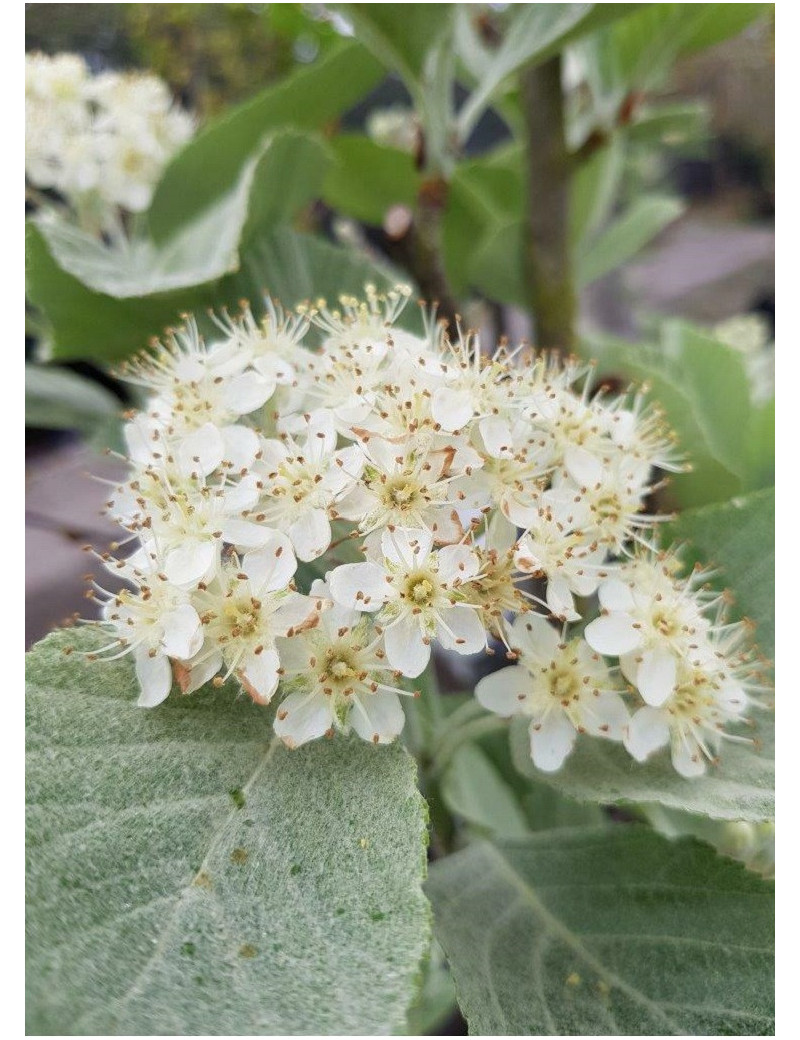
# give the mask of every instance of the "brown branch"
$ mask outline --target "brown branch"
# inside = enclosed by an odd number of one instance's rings
[[[535,342],[540,347],[571,351],[575,343],[576,296],[569,242],[569,192],[572,161],[566,144],[560,55],[521,73],[521,89],[527,140],[527,208],[524,264],[529,303],[536,329]]]

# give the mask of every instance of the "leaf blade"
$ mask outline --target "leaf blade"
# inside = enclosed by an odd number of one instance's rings
[[[432,866],[427,888],[435,909],[437,935],[450,960],[459,999],[473,1034],[547,1035],[650,1034],[741,1032],[768,1032],[771,1024],[772,887],[691,840],[673,845],[644,828],[625,828],[545,832],[522,841],[476,844]]]
[[[402,1023],[428,939],[428,911],[422,892],[425,820],[412,760],[399,745],[383,757],[363,743],[325,742],[305,754],[291,753],[273,741],[265,713],[223,691],[206,691],[153,713],[134,708],[131,669],[125,660],[109,665],[84,662],[78,652],[98,643],[96,638],[61,632],[38,646],[31,656],[29,793],[31,797],[28,941],[29,1027],[33,1032],[138,1034],[155,1032],[196,1033],[380,1032]],[[379,978],[359,989],[359,981],[377,971]],[[67,643],[79,648],[69,658],[60,653]]]

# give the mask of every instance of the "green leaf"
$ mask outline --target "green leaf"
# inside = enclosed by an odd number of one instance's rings
[[[480,158],[459,163],[450,182],[443,220],[443,252],[448,278],[456,291],[462,293],[473,285],[474,258],[487,234],[493,233],[499,227],[517,221],[523,205],[523,185],[522,150],[516,146],[502,148]]]
[[[608,21],[628,15],[639,5],[605,3],[601,4],[581,3],[536,3],[514,5],[501,44],[495,49],[479,60],[480,76],[476,87],[459,112],[458,119],[459,132],[462,139],[467,137],[485,109],[505,80],[519,72],[522,68],[545,60],[562,50],[570,41]],[[459,34],[463,55],[474,69],[474,53],[481,47],[468,21],[475,15],[463,6],[459,12],[460,21]]]
[[[133,670],[127,658],[115,663],[88,662],[80,652],[100,645],[97,635],[68,631],[47,638],[28,657],[28,1032],[35,1034],[192,1034],[385,1033],[402,1026],[429,937],[429,912],[421,887],[425,869],[425,806],[415,787],[415,763],[400,745],[379,749],[356,740],[334,739],[291,752],[274,740],[268,713],[227,689],[209,688],[151,711],[135,707]],[[68,644],[77,648],[68,658],[61,653]]]
[[[529,829],[525,816],[516,799],[513,790],[506,784],[485,753],[476,744],[465,744],[456,751],[448,765],[441,784],[441,793],[449,809],[460,816],[483,834],[504,837],[513,837],[525,834]]]
[[[450,962],[460,1003],[473,1035],[583,1035],[770,1034],[773,1028],[774,887],[690,839],[673,844],[644,828],[626,826],[598,832],[590,829],[545,832],[522,841],[477,844],[433,864],[426,889],[434,907],[436,932]]]
[[[87,434],[106,428],[118,418],[122,408],[120,400],[112,393],[99,383],[66,369],[37,364],[25,363],[25,426],[49,429],[77,430]]]
[[[431,52],[451,30],[454,4],[376,4],[366,3],[352,4],[336,4],[353,22],[359,39],[386,67],[398,73],[413,92],[427,76]]]
[[[625,152],[622,139],[616,134],[608,145],[598,151],[580,166],[572,180],[570,203],[570,239],[574,249],[580,251],[582,246],[605,222],[613,204],[624,167]]]
[[[148,216],[151,233],[156,241],[164,241],[227,193],[249,158],[258,152],[267,133],[280,128],[316,129],[336,119],[370,90],[382,75],[380,66],[359,43],[342,42],[309,67],[300,69],[282,81],[265,89],[250,100],[208,124],[168,165],[156,190]]]
[[[675,773],[666,751],[639,765],[622,747],[609,741],[580,737],[575,750],[557,773],[548,774],[537,771],[530,760],[526,720],[514,720],[511,736],[513,760],[521,772],[547,783],[576,800],[629,804],[654,803],[719,819],[757,821],[774,819],[774,719],[771,709],[754,707],[757,736],[762,746],[759,751],[748,745],[728,743],[722,748],[720,764],[697,779],[685,779]],[[668,532],[671,538],[688,541],[687,565],[695,560],[721,568],[715,583],[734,592],[737,616],[747,616],[757,623],[756,636],[763,652],[770,656],[774,653],[774,492],[768,489],[724,504],[684,512]]]
[[[613,118],[623,98],[631,91],[646,91],[659,87],[678,55],[705,47],[737,34],[756,17],[766,13],[771,4],[706,4],[652,3],[643,5],[629,17],[603,27],[578,43],[599,114],[603,117]]]
[[[145,236],[113,247],[63,222],[37,221],[37,226],[57,263],[89,288],[125,300],[202,286],[239,269],[241,249],[265,230],[288,221],[295,212],[316,196],[331,158],[325,145],[314,137],[288,129],[273,136],[256,157],[246,162],[236,183],[206,211],[180,229],[173,237],[158,244]]]
[[[411,207],[415,204],[421,179],[412,156],[396,149],[380,146],[366,136],[354,134],[342,134],[333,139],[331,146],[336,162],[326,176],[323,189],[324,200],[333,208],[364,222],[378,226],[382,225],[385,216],[390,207],[400,204]]]
[[[679,143],[686,143],[705,140],[709,134],[709,108],[705,102],[690,101],[679,103],[644,107],[636,110],[634,123],[625,128],[625,137],[632,143],[658,146]]]
[[[677,434],[679,447],[692,465],[691,472],[672,475],[667,493],[667,506],[688,508],[716,501],[725,501],[743,490],[743,479],[748,471],[750,411],[750,393],[742,356],[735,350],[710,338],[708,334],[679,322],[663,323],[660,345],[633,344],[605,337],[593,337],[586,346],[586,353],[599,361],[599,375],[628,378],[650,386],[649,398],[661,406],[667,423]]]
[[[250,299],[257,314],[260,300],[266,292],[290,308],[302,301],[324,298],[333,305],[342,293],[363,296],[365,283],[372,283],[380,289],[387,289],[400,282],[408,283],[408,278],[387,265],[377,264],[363,254],[334,245],[317,236],[295,232],[287,228],[280,228],[252,243],[243,257],[240,271],[221,281],[217,295],[223,299]],[[404,311],[399,321],[400,326],[413,330],[421,327],[418,310],[412,302]]]
[[[424,966],[422,983],[419,994],[409,1011],[405,1034],[413,1036],[428,1035],[437,1035],[436,1031],[457,1009],[453,980],[440,946],[434,941],[427,961]]]
[[[714,583],[719,587],[732,589],[735,597],[735,614],[740,617],[747,617],[757,624],[756,636],[763,651],[771,658],[774,652],[775,498],[774,487],[736,498],[726,503],[685,511],[669,528],[669,536],[687,542],[687,558],[690,563],[696,560],[706,565],[714,565],[720,569]]]
[[[773,400],[753,405],[746,440],[746,467],[745,490],[755,490],[775,485],[775,401]]]
[[[206,308],[237,307],[242,298],[249,299],[258,314],[264,293],[270,293],[288,306],[324,295],[333,302],[342,293],[362,294],[367,281],[383,289],[403,279],[387,267],[377,266],[361,254],[332,245],[321,238],[280,227],[249,242],[236,272],[214,282],[177,291],[123,300],[92,290],[56,263],[36,225],[27,226],[28,294],[46,313],[52,328],[49,349],[56,358],[95,358],[118,361],[143,348],[168,325],[178,323],[183,312],[204,312]],[[414,308],[407,308],[406,325],[416,320]]]
[[[675,197],[650,195],[639,198],[620,216],[615,219],[589,246],[582,249],[576,263],[576,276],[579,285],[587,285],[603,275],[627,262],[656,236],[681,215],[685,205]]]

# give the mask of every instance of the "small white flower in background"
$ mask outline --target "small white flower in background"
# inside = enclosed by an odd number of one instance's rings
[[[603,660],[579,637],[563,641],[556,629],[541,617],[528,615],[519,617],[512,627],[511,638],[519,663],[490,674],[477,684],[476,697],[485,708],[505,717],[520,715],[531,718],[529,729],[532,760],[537,767],[548,773],[559,769],[574,746],[578,732],[620,741],[629,718],[627,709]]]
[[[51,57],[41,54],[26,54],[26,178],[34,187],[55,191],[67,203],[80,224],[89,232],[119,235],[121,227],[120,212],[140,212],[148,207],[156,183],[169,159],[194,133],[194,121],[189,114],[176,107],[164,82],[151,74],[106,72],[93,77],[80,55],[62,54]]]
[[[263,314],[249,307],[214,319],[216,331],[207,341],[192,319],[125,369],[149,396],[125,427],[131,477],[110,492],[108,511],[140,546],[124,560],[102,553],[102,564],[134,587],[117,597],[103,595],[104,622],[115,639],[100,655],[133,653],[145,705],[159,704],[175,679],[183,694],[232,677],[260,705],[279,695],[274,730],[290,748],[339,730],[383,745],[403,730],[403,679],[414,679],[428,666],[434,644],[463,656],[489,650],[490,635],[518,662],[481,680],[476,691],[480,704],[499,715],[529,718],[532,760],[541,770],[558,770],[580,734],[620,741],[637,760],[669,745],[677,772],[698,776],[730,734],[759,690],[741,626],[727,624],[723,598],[699,588],[707,574],[680,580],[675,553],[657,553],[645,538],[659,518],[645,512],[645,500],[659,485],[658,472],[683,468],[657,409],[634,392],[609,399],[591,390],[591,366],[504,346],[485,355],[470,332],[451,345],[445,329],[426,312],[420,337],[396,327],[410,290],[368,291],[366,301],[343,297],[340,309],[306,305],[291,314],[267,299]],[[144,108],[160,105],[159,91],[139,82],[134,92]],[[584,636],[569,632],[580,607],[586,623]],[[321,345],[307,346],[312,324],[323,332]],[[122,88],[111,79],[100,86],[111,96]],[[560,633],[537,610],[563,623]]]

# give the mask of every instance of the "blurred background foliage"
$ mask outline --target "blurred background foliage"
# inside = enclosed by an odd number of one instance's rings
[[[606,382],[648,381],[696,466],[672,483],[661,505],[691,507],[769,484],[772,479],[772,400],[774,152],[774,5],[768,4],[355,4],[31,4],[27,12],[27,50],[80,52],[93,70],[143,68],[163,76],[179,102],[197,116],[201,130],[166,167],[148,212],[130,226],[131,243],[123,249],[32,212],[28,228],[28,424],[34,428],[70,428],[105,444],[113,434],[119,403],[137,403],[113,377],[113,364],[142,347],[183,312],[259,300],[266,289],[291,305],[307,297],[359,291],[365,281],[410,280],[452,325],[457,313],[491,340],[501,334],[596,357]],[[749,314],[746,325],[720,321]]]

